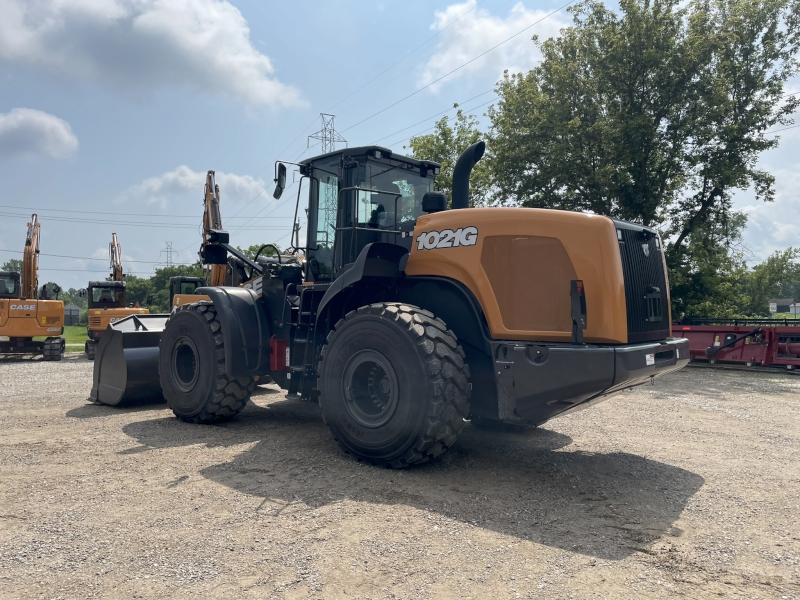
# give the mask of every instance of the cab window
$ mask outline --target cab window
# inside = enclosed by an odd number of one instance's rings
[[[17,283],[16,278],[10,275],[0,275],[0,296],[12,297],[17,294]]]

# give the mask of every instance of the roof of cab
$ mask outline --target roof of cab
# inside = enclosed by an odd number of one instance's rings
[[[420,160],[410,157],[393,153],[390,149],[375,145],[370,145],[343,149],[304,159],[299,163],[304,165],[331,157],[338,156],[348,157],[349,156],[359,156],[379,151],[387,158],[392,158],[418,166],[435,167],[441,167],[440,164],[432,161]]]

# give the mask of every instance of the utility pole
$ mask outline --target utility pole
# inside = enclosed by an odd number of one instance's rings
[[[324,214],[325,223],[318,223],[319,232],[331,233],[329,225],[336,227],[336,219],[338,203],[338,187],[335,176],[328,176],[320,180],[321,192],[320,197],[321,208]],[[307,149],[311,139],[319,140],[322,145],[322,154],[336,151],[336,143],[348,143],[335,129],[334,121],[335,115],[320,113],[322,129],[308,137]],[[328,244],[328,240],[322,242]]]
[[[165,262],[166,267],[173,267],[173,255],[174,251],[172,246],[172,242],[166,242],[166,248],[160,252],[163,254],[166,254],[166,264]]]

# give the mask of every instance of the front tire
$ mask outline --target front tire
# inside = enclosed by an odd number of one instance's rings
[[[414,306],[398,303],[380,303],[362,307],[346,315],[329,334],[318,369],[321,406],[324,420],[343,450],[359,459],[376,465],[397,468],[423,463],[439,455],[452,445],[463,428],[469,411],[469,369],[464,360],[464,353],[452,331],[430,312]]]
[[[233,417],[245,407],[255,386],[253,379],[248,377],[231,378],[225,373],[224,343],[220,325],[214,305],[208,301],[180,306],[168,320],[161,342],[159,356],[159,377],[164,397],[177,418],[190,423],[209,423]]]

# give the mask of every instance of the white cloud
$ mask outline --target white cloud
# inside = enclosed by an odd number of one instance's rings
[[[505,18],[494,16],[486,9],[475,9],[476,0],[469,0],[464,3],[450,5],[442,11],[435,11],[431,30],[442,31],[439,44],[440,50],[428,61],[418,82],[420,86],[427,85],[536,22],[542,20],[540,23],[466,66],[447,78],[448,82],[467,75],[483,74],[497,77],[506,69],[512,72],[527,71],[539,61],[541,55],[531,39],[534,34],[546,39],[558,34],[559,30],[568,25],[563,14],[558,13],[546,18],[549,11],[529,10],[521,3],[516,4]],[[436,83],[432,88],[437,89],[442,84]]]
[[[7,113],[0,113],[0,157],[23,157],[46,156],[57,158],[65,158],[75,153],[79,145],[78,139],[67,122],[51,114],[38,110],[26,108],[15,108]]]
[[[124,191],[118,198],[118,202],[155,205],[165,209],[171,200],[183,199],[188,195],[202,201],[207,172],[196,172],[184,164],[171,171],[166,172],[159,176],[148,178]],[[220,197],[223,208],[222,213],[224,224],[225,206],[235,206],[243,202],[249,202],[266,187],[265,181],[246,175],[240,175],[216,171],[215,179],[220,188]]]
[[[63,77],[98,81],[124,88],[151,88],[161,86],[178,86],[197,92],[233,97],[250,103],[277,107],[304,104],[298,89],[276,80],[272,61],[253,46],[247,22],[237,8],[223,0],[0,0],[0,61],[35,65]]]
[[[775,251],[785,249],[790,246],[800,247],[800,163],[789,169],[768,169],[776,178],[776,197],[773,203],[756,203],[752,200],[746,204],[737,207],[748,215],[748,223],[744,235],[744,242],[747,247],[754,251],[758,258],[762,260]]]

